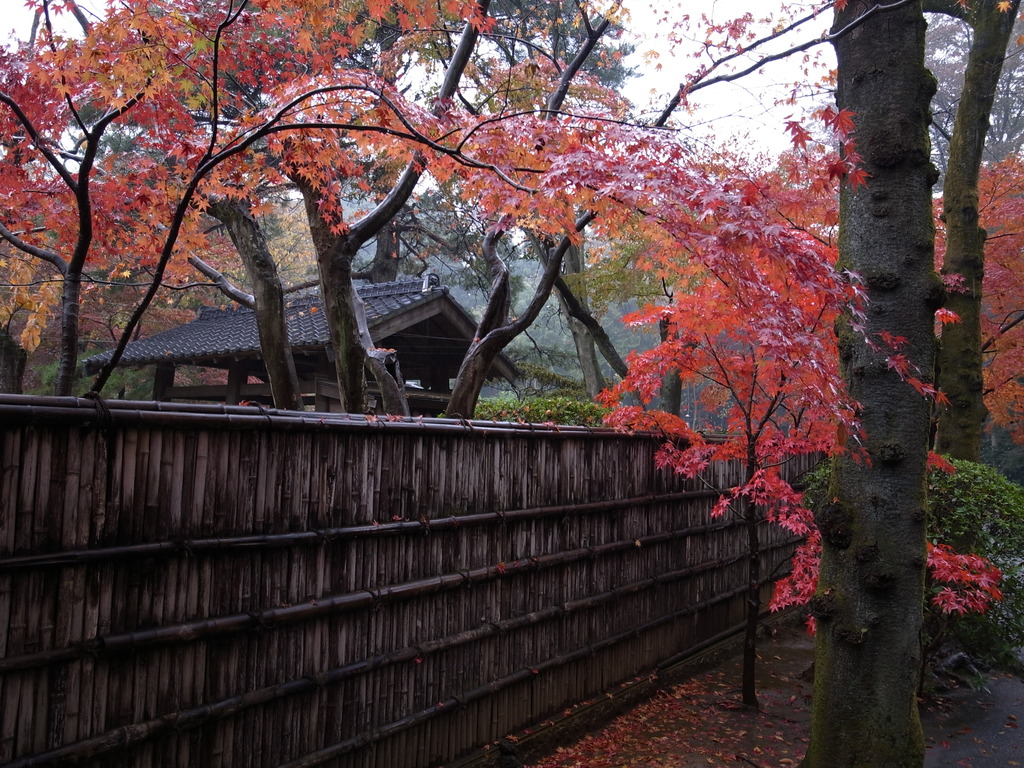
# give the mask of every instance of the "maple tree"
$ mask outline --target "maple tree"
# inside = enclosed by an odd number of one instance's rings
[[[196,9],[195,15],[157,13],[153,8],[118,7],[96,22],[86,22],[83,37],[61,37],[52,26],[52,16],[74,5],[49,1],[40,7],[45,23],[33,44],[4,50],[4,79],[0,87],[0,112],[9,140],[3,155],[3,206],[0,236],[23,258],[31,258],[55,272],[60,280],[60,363],[54,387],[59,394],[70,394],[77,364],[84,281],[91,283],[101,276],[119,279],[152,277],[141,303],[128,319],[115,360],[99,377],[101,388],[126,342],[160,288],[175,250],[198,250],[204,246],[195,191],[218,163],[247,147],[247,140],[217,148],[218,134],[202,128],[203,140],[196,142],[194,81],[181,74],[201,70],[202,64],[193,54],[192,35],[201,31],[213,40],[242,17],[236,8],[220,16],[215,8]],[[188,158],[189,137],[202,149]]]
[[[138,78],[124,82],[125,91],[113,95],[110,80],[99,75],[75,84],[70,77],[53,79],[42,76],[41,62],[52,60],[59,69],[68,53],[49,48],[31,55],[24,47],[19,52],[4,50],[0,95],[4,135],[10,137],[5,145],[3,182],[4,221],[0,223],[0,236],[20,254],[46,263],[63,283],[60,300],[61,356],[56,388],[59,394],[69,394],[77,360],[82,282],[88,256],[95,250],[117,247],[119,236],[134,229],[129,212],[106,204],[112,191],[98,168],[108,130],[140,103],[137,95],[147,86]],[[83,106],[64,96],[78,85],[91,93]],[[106,226],[96,226],[102,216]]]
[[[1024,213],[1024,161],[1018,156],[1013,156],[1000,163],[989,166],[983,170],[980,184],[982,224],[988,232],[985,249],[984,310],[981,316],[982,350],[985,357],[984,376],[984,396],[988,412],[996,424],[1010,431],[1015,441],[1024,444],[1024,386],[1020,374],[1022,357],[1024,353],[1024,266],[1020,262],[1024,249],[1024,233],[1020,228],[1021,217]]]
[[[721,494],[711,516],[736,515],[747,529],[748,590],[742,691],[744,703],[756,708],[755,661],[762,586],[769,577],[762,570],[760,528],[767,522],[777,523],[801,538],[814,530],[809,515],[786,475],[786,465],[797,456],[833,451],[838,430],[857,431],[856,417],[840,381],[832,327],[857,294],[852,277],[835,270],[835,248],[824,226],[816,234],[795,219],[817,208],[816,201],[835,201],[823,166],[814,183],[796,185],[791,175],[721,178],[702,207],[694,207],[692,221],[675,221],[660,240],[652,240],[641,258],[642,268],[655,272],[672,288],[673,300],[668,306],[652,305],[626,319],[630,322],[664,327],[664,341],[651,350],[629,356],[629,375],[606,396],[613,403],[626,394],[636,395],[642,405],[621,405],[607,420],[616,426],[664,432],[666,440],[657,458],[660,465],[691,477],[700,476],[712,462],[738,460],[745,470],[741,484]],[[669,378],[700,385],[705,408],[726,413],[725,436],[711,439],[675,413],[647,408]],[[848,117],[827,111],[826,118],[844,139]],[[818,154],[824,167],[837,159]],[[845,170],[857,172],[852,162]]]
[[[581,196],[598,201],[598,196],[586,193],[552,199],[556,206],[543,206],[545,200],[524,187],[525,198],[514,205],[519,217],[534,222],[528,233],[544,267],[528,305],[516,316],[512,316],[509,268],[499,255],[498,244],[515,220],[506,215],[492,218],[480,250],[491,277],[487,303],[474,338],[457,374],[448,408],[450,415],[472,415],[491,363],[510,341],[524,331],[537,317],[555,285],[565,255],[581,243],[581,234],[596,217],[598,208],[583,210]],[[546,169],[549,179],[551,170],[563,170],[563,164],[590,138],[598,137],[603,114],[594,122],[570,114],[563,118],[559,113],[571,103],[571,87],[577,79],[582,79],[585,65],[612,26],[611,14],[592,20],[584,9],[579,47],[565,66],[553,68],[554,77],[546,83],[549,92],[537,92],[529,95],[543,100],[543,109],[521,121],[528,132],[521,148],[526,150],[519,158],[509,158],[520,168]],[[620,4],[614,3],[611,10],[616,12]],[[574,205],[584,211],[577,216]],[[607,209],[608,201],[602,201],[601,208]],[[591,89],[597,89],[597,83],[590,82]]]
[[[318,106],[321,120],[344,120],[358,110],[372,112],[379,97],[372,77],[346,71],[325,84],[303,74],[316,41],[307,25],[329,10],[313,2],[275,17],[275,23],[254,33],[254,9],[242,3],[196,4],[184,12],[163,13],[154,7],[126,5],[90,25],[84,39],[59,38],[47,24],[37,49],[5,52],[13,64],[1,98],[16,141],[4,157],[10,167],[4,198],[14,225],[0,231],[15,248],[53,266],[63,276],[61,365],[56,391],[69,394],[75,367],[83,270],[112,262],[120,266],[138,251],[153,274],[151,287],[129,320],[112,359],[97,378],[94,389],[101,390],[126,343],[156,294],[175,253],[202,247],[198,223],[208,206],[223,214],[246,198],[239,184],[261,184],[256,173],[273,182],[282,176],[265,164],[267,152],[245,152],[265,145],[285,121],[301,121],[301,105]],[[334,52],[358,43],[367,30],[362,5],[347,9],[351,23],[343,40],[333,27]],[[298,30],[301,57],[277,61],[270,71],[256,62],[268,61],[286,29]],[[261,332],[281,318],[279,289],[257,292],[258,304],[269,304]],[[31,173],[44,178],[56,170],[48,186],[64,186],[58,198],[40,195]],[[437,8],[427,4],[403,22],[409,26],[436,18]],[[31,215],[48,223],[35,229],[20,226],[21,218]],[[130,137],[121,146],[109,140],[113,125]],[[294,385],[278,397],[287,405],[298,405]],[[67,141],[84,149],[61,149],[61,129],[82,126],[68,132]],[[236,242],[241,224],[254,222],[253,216],[233,217]],[[64,3],[46,2],[45,16],[68,7]],[[107,112],[97,108],[104,96],[116,102]],[[339,28],[346,28],[344,16],[329,9]],[[351,100],[331,101],[330,94],[355,94]],[[391,8],[377,8],[371,22],[381,19]],[[318,56],[317,64],[331,65],[331,56]],[[95,66],[103,66],[105,77],[96,77]],[[70,259],[60,254],[61,248],[72,250]],[[478,10],[473,4],[463,4],[468,13]],[[322,152],[322,163],[337,158]],[[121,104],[122,94],[135,93]],[[303,166],[292,157],[293,169]],[[255,279],[261,270],[248,270]]]
[[[456,380],[449,406],[449,414],[472,414],[487,367],[498,353],[533,321],[553,287],[557,287],[571,317],[584,327],[615,370],[622,375],[624,366],[607,337],[565,280],[558,281],[558,273],[568,252],[580,244],[587,229],[621,238],[624,232],[599,220],[617,203],[623,203],[629,195],[593,197],[592,191],[601,182],[608,193],[616,188],[611,182],[588,179],[587,166],[607,166],[623,160],[613,155],[599,153],[598,157],[577,150],[581,143],[605,137],[611,142],[624,132],[614,124],[622,119],[621,109],[612,104],[611,113],[573,113],[566,121],[560,114],[568,87],[589,53],[608,28],[608,19],[618,11],[617,2],[601,24],[587,22],[583,47],[563,71],[553,91],[547,93],[542,123],[574,131],[561,142],[554,141],[555,134],[547,130],[540,144],[534,144],[529,166],[542,170],[550,157],[556,158],[552,167],[563,181],[563,187],[572,189],[577,215],[570,218],[564,206],[559,210],[549,209],[545,220],[530,211],[531,223],[547,225],[544,230],[533,229],[531,237],[545,267],[527,307],[511,319],[508,301],[508,274],[494,247],[508,230],[508,221],[501,218],[492,226],[482,250],[494,276],[486,312]],[[751,13],[726,25],[713,25],[705,19],[706,44],[701,51],[714,51],[713,61],[700,63],[680,84],[676,92],[650,125],[657,128],[669,125],[677,110],[684,108],[690,95],[711,85],[736,79],[757,69],[758,64],[818,45],[820,40],[804,43],[782,54],[769,54],[739,72],[722,72],[741,57],[815,19],[822,8],[818,7],[795,21],[784,12],[772,32],[760,36]],[[648,168],[621,167],[618,186],[647,185]],[[579,164],[578,178],[568,182],[572,174],[565,166],[569,163]],[[519,207],[517,217],[523,220],[525,211]],[[621,221],[623,217],[612,214],[612,222]],[[581,339],[582,345],[589,346],[591,339]],[[633,131],[630,141],[643,134]],[[536,199],[529,204],[536,209]]]

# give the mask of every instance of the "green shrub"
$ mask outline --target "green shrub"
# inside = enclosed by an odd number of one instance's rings
[[[932,468],[929,474],[928,505],[928,537],[933,544],[948,544],[959,552],[979,555],[991,561],[1003,574],[1000,586],[1004,598],[983,614],[945,614],[928,601],[923,636],[926,658],[948,640],[952,640],[966,653],[985,663],[1003,667],[1017,667],[1019,663],[1016,652],[1024,641],[1024,488],[1011,482],[990,466],[952,459],[955,474]],[[805,502],[812,511],[827,498],[830,464],[825,462],[806,477]],[[929,587],[937,592],[938,584]]]
[[[561,396],[537,396],[520,399],[510,395],[481,399],[476,407],[475,418],[498,421],[548,423],[597,427],[602,425],[604,417],[609,410],[591,401]]]
[[[1001,570],[1003,575],[1000,586],[1004,598],[984,615],[966,615],[954,621],[948,630],[965,651],[987,662],[1002,666],[1013,666],[1016,662],[1015,648],[1024,644],[1024,488],[1011,482],[991,467],[966,461],[951,460],[957,472],[950,474],[936,470],[930,473],[929,492],[929,535],[933,542],[948,543],[958,550],[971,552],[986,558]]]

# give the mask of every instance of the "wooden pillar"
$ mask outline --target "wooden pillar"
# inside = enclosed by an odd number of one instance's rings
[[[168,394],[173,387],[176,368],[174,362],[164,362],[157,364],[154,375],[153,398],[156,401],[163,401],[169,399]]]
[[[241,399],[241,392],[242,386],[246,383],[248,375],[248,364],[246,360],[233,360],[228,369],[228,376],[225,400],[225,404],[238,405]]]

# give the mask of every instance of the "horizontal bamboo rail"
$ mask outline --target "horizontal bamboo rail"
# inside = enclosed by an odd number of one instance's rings
[[[196,403],[171,403],[163,401],[125,401],[67,397],[30,397],[0,393],[0,420],[10,424],[25,423],[41,424],[53,421],[63,424],[83,423],[95,426],[114,426],[141,425],[167,427],[195,426],[198,420],[205,420],[221,429],[271,428],[276,430],[343,429],[358,429],[429,433],[465,434],[466,430],[479,435],[542,434],[549,439],[618,436],[623,435],[612,428],[426,417],[382,417],[360,414],[287,411],[255,406]]]
[[[267,628],[346,612],[378,607],[388,602],[406,600],[446,590],[461,589],[496,579],[510,578],[521,572],[540,570],[558,565],[568,565],[633,548],[674,541],[700,532],[733,529],[738,523],[718,523],[701,527],[661,533],[626,541],[611,542],[596,546],[523,559],[386,587],[381,589],[370,589],[334,596],[324,596],[311,603],[208,618],[203,620],[113,635],[97,636],[76,645],[39,653],[0,659],[0,673],[23,670],[82,657],[136,651],[150,646],[192,642],[206,638],[257,628]],[[640,584],[651,585],[721,567],[741,560],[745,554],[695,567],[654,575]],[[600,595],[574,602],[584,604],[604,596]]]
[[[713,490],[696,490],[580,504],[552,506],[408,521],[379,523],[273,535],[228,537],[154,542],[129,546],[76,550],[26,556],[0,558],[0,572],[33,567],[60,566],[132,557],[137,558],[256,548],[291,547],[298,545],[320,545],[342,539],[370,536],[425,534],[476,525],[481,526],[517,520],[536,520],[558,515],[591,513],[688,499],[715,498],[720,494]]]
[[[453,760],[740,626],[747,586],[745,534],[736,521],[708,517],[717,495],[740,477],[738,464],[716,465],[698,482],[657,470],[652,459],[660,439],[591,429],[432,420],[393,421],[226,406],[188,406],[0,396],[0,696],[0,764],[7,766],[330,766],[424,768]],[[764,528],[765,579],[791,552],[795,542],[780,528]]]

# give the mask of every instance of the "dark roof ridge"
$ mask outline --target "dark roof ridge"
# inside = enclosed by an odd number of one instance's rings
[[[434,284],[430,284],[425,292],[422,277],[377,283],[372,283],[356,286],[357,291],[362,299],[405,295],[429,292],[436,289],[447,292],[447,287]],[[254,309],[242,305],[228,306],[204,306],[199,307],[197,314],[197,321],[217,320],[226,316],[235,316],[253,313]],[[298,294],[286,299],[286,309],[307,309],[314,306],[320,307],[322,303],[318,288],[312,291]]]
[[[355,287],[361,298],[373,298],[385,296],[396,296],[413,293],[429,292],[431,288],[440,286],[429,284],[424,292],[424,278],[419,278],[408,279],[377,283],[371,283]]]

